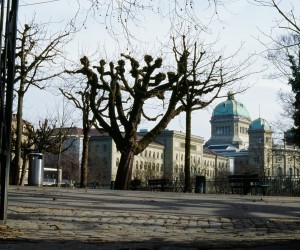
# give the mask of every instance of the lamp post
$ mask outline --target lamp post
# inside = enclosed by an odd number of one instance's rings
[[[11,139],[12,117],[13,93],[13,87],[15,76],[15,58],[17,26],[17,19],[19,0],[8,0],[6,6],[6,15],[4,11],[5,7],[5,0],[0,0],[1,8],[0,26],[1,24],[0,33],[1,56],[0,63],[0,92],[1,90],[0,99],[0,127],[1,131],[0,154],[1,178],[1,192],[0,215],[0,223],[5,224],[7,220],[7,202],[9,179],[9,174],[11,158]],[[4,39],[4,43],[2,43],[3,31],[5,27]]]

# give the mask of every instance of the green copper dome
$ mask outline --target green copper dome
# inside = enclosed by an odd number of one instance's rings
[[[214,117],[219,116],[227,116],[232,115],[241,116],[245,117],[250,118],[249,112],[243,104],[239,102],[234,99],[234,94],[233,94],[230,92],[229,91],[227,100],[219,104],[214,108],[212,116]]]
[[[250,125],[250,129],[254,129],[252,130],[258,129],[271,130],[271,126],[270,125],[266,120],[262,118],[258,118],[258,119],[253,120],[251,124]]]

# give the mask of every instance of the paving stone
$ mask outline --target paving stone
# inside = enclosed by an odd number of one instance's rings
[[[22,187],[17,188],[12,186],[9,192],[10,197],[9,204],[7,225],[0,227],[0,233],[1,249],[17,249],[16,244],[20,243],[28,249],[144,249],[200,249],[204,246],[208,249],[230,248],[238,246],[257,247],[257,242],[262,246],[266,244],[278,246],[278,243],[285,242],[284,246],[288,246],[287,239],[292,245],[295,240],[300,239],[300,217],[289,211],[298,211],[299,197],[280,197],[280,203],[277,197],[266,197],[260,202],[253,203],[253,197],[228,195],[205,195],[172,193],[148,192],[130,192],[126,191],[94,190],[52,188]],[[222,211],[220,204],[229,204]],[[55,201],[51,200],[50,197],[57,197]],[[234,209],[242,206],[244,210]],[[187,201],[191,200],[191,207]],[[46,240],[48,244],[43,245]],[[33,246],[37,248],[29,248]]]

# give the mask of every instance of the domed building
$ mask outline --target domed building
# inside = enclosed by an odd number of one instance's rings
[[[205,144],[206,148],[219,154],[225,156],[230,157],[234,159],[234,173],[244,173],[246,172],[257,173],[263,176],[278,176],[291,175],[299,176],[300,164],[300,150],[291,145],[274,145],[272,139],[272,129],[268,121],[260,117],[252,121],[246,107],[235,99],[234,94],[229,92],[226,100],[220,103],[214,108],[211,119],[211,137]]]
[[[210,122],[211,122],[211,137],[206,144],[208,146],[218,144],[229,144],[234,146],[238,149],[240,149],[248,147],[249,141],[248,131],[251,120],[249,113],[245,106],[241,103],[235,100],[234,96],[230,91],[228,94],[227,100],[219,104],[214,108]]]

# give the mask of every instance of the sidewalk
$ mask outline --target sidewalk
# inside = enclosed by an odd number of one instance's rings
[[[159,192],[123,191],[108,190],[23,187],[11,186],[9,192],[8,221],[6,225],[0,225],[0,249],[155,249],[163,250],[176,249],[238,249],[242,248],[253,249],[299,249],[300,243],[300,197],[272,197],[250,196],[190,194]]]

